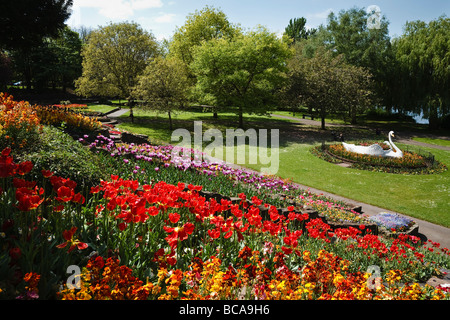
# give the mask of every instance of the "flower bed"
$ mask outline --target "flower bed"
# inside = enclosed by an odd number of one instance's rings
[[[36,176],[31,176],[34,165],[31,161],[15,162],[13,156],[16,149],[4,148],[0,154],[0,299],[292,299],[450,299],[450,295],[442,289],[417,284],[438,275],[441,268],[450,269],[450,251],[433,242],[431,247],[422,246],[414,236],[400,234],[396,239],[384,239],[366,230],[365,224],[357,224],[343,228],[331,221],[337,212],[358,217],[344,206],[297,188],[289,182],[217,164],[205,163],[198,158],[180,159],[173,156],[170,147],[141,145],[117,145],[99,137],[91,146],[109,166],[110,177],[89,188],[44,169]],[[81,271],[79,287],[68,279],[67,267],[78,267]],[[368,272],[373,265],[380,267],[380,275],[375,277]],[[336,220],[348,221],[343,215]]]
[[[88,131],[92,131],[96,130],[101,129],[102,125],[96,118],[92,118],[84,115],[78,112],[74,112],[74,111],[68,108],[61,108],[53,106],[34,106],[35,111],[43,124],[57,126],[61,126],[63,123],[70,128],[75,129]]]
[[[245,186],[239,191],[251,195],[258,196],[265,201],[269,201],[280,208],[293,205],[301,211],[308,207],[320,213],[321,217],[326,219],[330,222],[341,223],[343,227],[345,223],[372,224],[366,217],[353,210],[347,205],[343,203],[338,203],[328,198],[300,189],[292,182],[273,176],[264,175],[254,172],[232,167],[224,163],[213,163],[203,160],[203,154],[191,149],[188,153],[192,157],[183,157],[179,155],[183,150],[175,150],[173,145],[157,146],[146,144],[137,145],[131,144],[117,144],[110,138],[100,135],[88,146],[97,151],[102,150],[115,159],[124,157],[124,163],[130,166],[137,161],[141,170],[153,171],[157,167],[164,167],[167,173],[175,171],[180,171],[186,175],[193,172],[207,178],[198,182],[214,193],[218,191],[223,195],[228,197],[237,195],[236,183]],[[176,183],[181,179],[178,175],[174,174],[177,178],[173,180],[167,175],[162,179]],[[87,139],[81,138],[80,142],[86,143]],[[141,177],[136,175],[137,180]]]
[[[352,168],[374,171],[380,171],[393,173],[426,174],[439,173],[447,170],[446,166],[435,160],[431,154],[428,156],[421,155],[413,152],[405,151],[404,150],[402,158],[393,158],[360,154],[347,151],[342,144],[334,144],[330,145],[324,145],[313,148],[313,154],[314,154],[327,161],[334,163],[338,163],[345,162],[350,163]],[[356,145],[368,146],[378,142],[360,142]],[[379,143],[383,148],[387,149],[388,147],[383,143]]]
[[[418,233],[418,225],[414,220],[407,217],[396,214],[384,212],[378,214],[370,217],[368,219],[376,224],[381,228],[380,231],[383,234],[387,236],[395,236],[399,234],[399,233],[417,235]]]
[[[18,149],[21,149],[33,143],[36,139],[41,128],[41,121],[36,112],[28,102],[22,101],[18,102],[13,100],[13,96],[0,92],[0,148],[11,147]]]
[[[126,180],[114,175],[107,181],[103,181],[84,196],[78,191],[76,183],[44,170],[40,181],[27,181],[26,176],[32,167],[32,163],[15,164],[8,148],[1,153],[0,164],[1,188],[0,193],[1,232],[0,243],[4,249],[0,278],[0,296],[26,299],[47,298],[56,295],[62,299],[398,299],[444,299],[450,297],[441,290],[413,285],[404,286],[401,282],[431,276],[438,266],[449,264],[449,252],[443,247],[437,256],[413,244],[418,239],[408,236],[400,237],[390,244],[369,233],[363,236],[358,228],[333,229],[320,219],[310,219],[308,214],[296,213],[293,206],[288,207],[286,214],[282,214],[272,205],[263,202],[255,196],[250,199],[244,194],[239,194],[239,201],[207,199],[200,195],[201,186],[179,183],[175,185],[161,181],[149,184],[141,184],[136,180]],[[69,287],[65,282],[68,265],[83,265],[80,289]],[[369,283],[368,266],[374,264],[386,271],[383,276],[386,284],[380,283],[375,291]],[[259,209],[262,206],[268,209],[268,218],[264,220]],[[59,282],[64,287],[59,293],[53,291]],[[13,274],[26,276],[17,278]]]

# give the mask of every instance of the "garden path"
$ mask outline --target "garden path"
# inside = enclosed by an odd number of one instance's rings
[[[130,110],[127,108],[121,108],[116,110],[111,113],[107,114],[108,118],[117,118],[121,116]]]

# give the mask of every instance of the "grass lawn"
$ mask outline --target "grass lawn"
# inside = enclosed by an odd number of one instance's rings
[[[450,227],[450,170],[440,174],[426,175],[407,175],[372,172],[342,167],[329,163],[314,156],[310,151],[313,146],[318,145],[323,141],[331,141],[331,130],[320,130],[314,127],[309,127],[281,118],[257,116],[246,116],[244,120],[247,128],[263,129],[262,128],[272,129],[276,128],[280,130],[279,167],[277,175],[282,178],[290,179],[295,182],[359,201],[391,210],[448,227]],[[167,143],[178,144],[171,140],[172,131],[168,130],[167,115],[137,110],[135,123],[125,122],[118,127],[129,131],[148,135],[153,143]],[[238,118],[232,114],[219,114],[219,119],[214,119],[211,113],[203,113],[185,112],[174,116],[174,129],[185,128],[193,133],[194,121],[202,121],[204,131],[209,128],[217,128],[225,134],[226,128],[236,128]],[[342,131],[347,130],[345,134],[346,140],[375,139],[373,130],[355,129],[340,127]],[[438,160],[450,167],[450,152],[431,148],[419,147],[423,151],[432,152]],[[247,162],[245,166],[249,168],[259,170],[266,165],[248,163],[248,147],[246,153]],[[237,159],[238,148],[234,147],[232,151]],[[401,149],[405,149],[407,145],[397,144]],[[416,147],[408,145],[408,149],[414,151]],[[379,141],[385,141],[384,137],[378,137]],[[204,147],[210,143],[203,143]],[[225,149],[222,155],[226,155]]]
[[[116,107],[108,105],[100,104],[88,104],[87,106],[89,110],[97,112],[105,113],[113,110],[117,108]]]
[[[422,142],[435,145],[450,147],[450,140],[441,139],[437,139],[425,138],[414,137],[413,140],[420,142]]]

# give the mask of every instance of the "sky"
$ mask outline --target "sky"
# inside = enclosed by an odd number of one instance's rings
[[[159,40],[170,39],[177,27],[182,26],[188,15],[203,8],[207,5],[221,10],[225,13],[231,23],[240,24],[242,28],[249,29],[261,25],[278,34],[282,34],[290,19],[304,17],[307,21],[306,28],[315,28],[322,24],[327,25],[327,17],[330,12],[338,13],[342,10],[347,10],[354,7],[367,9],[370,5],[377,5],[389,22],[389,31],[391,38],[401,36],[404,26],[407,21],[421,20],[427,22],[434,20],[444,14],[450,18],[450,0],[371,0],[367,1],[347,0],[209,0],[74,0],[71,18],[66,22],[70,27],[77,28],[82,26],[94,29],[112,23],[125,21],[138,23],[142,28],[150,32]]]

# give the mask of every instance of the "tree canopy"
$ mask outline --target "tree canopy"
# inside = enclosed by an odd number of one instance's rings
[[[12,49],[28,49],[34,46],[39,45],[44,37],[54,37],[58,35],[58,31],[64,28],[65,21],[70,17],[73,0],[2,0],[0,3],[0,31],[0,48],[11,50]]]
[[[196,90],[211,98],[221,106],[227,106],[239,115],[239,127],[243,128],[243,113],[252,113],[263,114],[276,104],[274,99],[276,91],[284,80],[284,76],[286,69],[286,61],[292,52],[286,43],[262,26],[253,30],[230,39],[226,38],[213,39],[203,43],[194,50],[193,61],[191,65],[191,69],[197,79]]]
[[[311,57],[305,56],[304,51],[302,46],[296,46],[296,53],[288,62],[288,80],[283,90],[284,101],[291,106],[302,105],[315,110],[321,118],[321,127],[325,130],[325,119],[327,115],[340,111],[344,111],[348,113],[354,122],[358,113],[368,108],[371,104],[371,76],[369,72],[363,68],[354,66],[347,63],[342,55],[335,56],[333,52],[323,47],[318,47]]]
[[[143,30],[138,24],[134,23],[122,22],[123,23],[110,24],[92,32],[89,37],[87,42],[82,51],[83,61],[83,70],[82,75],[76,82],[77,93],[86,96],[91,96],[95,95],[116,97],[127,99],[131,96],[132,89],[137,83],[137,78],[144,70],[150,58],[157,56],[158,52],[158,46],[154,36],[150,33]]]
[[[388,29],[389,23],[385,16],[380,16],[377,24],[370,23],[370,13],[364,9],[355,7],[348,10],[342,10],[337,15],[332,12],[328,17],[328,23],[326,29],[328,33],[326,46],[336,54],[342,54],[345,60],[350,64],[368,69],[374,78],[375,84],[374,90],[375,90],[381,103],[387,105],[391,103],[392,87],[392,83],[390,78],[393,70],[394,61]]]
[[[399,63],[398,86],[398,94],[397,99],[399,108],[407,111],[411,111],[417,113],[423,112],[424,116],[429,119],[430,128],[435,128],[439,127],[440,119],[450,112],[450,18],[442,16],[437,19],[430,21],[428,24],[422,21],[413,21],[406,24],[404,33],[395,43],[396,53],[396,57]]]
[[[306,28],[306,22],[307,22],[306,18],[303,17],[299,18],[290,19],[288,26],[285,29],[285,35],[287,35],[292,40],[294,44],[302,40],[303,39],[307,39],[308,37],[316,32],[316,29],[312,29],[308,30]]]
[[[201,10],[197,10],[193,13],[188,15],[184,25],[176,29],[172,38],[169,49],[170,54],[183,62],[187,67],[193,62],[193,52],[196,46],[200,45],[205,41],[222,38],[231,38],[240,33],[239,27],[231,24],[223,11],[209,6],[207,6]]]
[[[173,130],[171,113],[186,105],[187,97],[187,92],[189,88],[187,75],[180,61],[174,58],[169,58],[157,57],[148,64],[143,73],[138,79],[138,83],[133,92],[133,96],[144,101],[145,107],[155,110],[163,111],[168,113],[169,119],[170,130]]]
[[[12,65],[19,66],[20,72],[28,88],[31,88],[33,79],[34,71],[33,61],[36,57],[46,46],[45,42],[50,38],[54,38],[58,37],[60,31],[64,29],[66,20],[70,17],[73,0],[1,0],[0,5],[0,51],[5,50],[12,54],[10,55],[19,59]],[[46,61],[49,62],[49,57],[45,56]]]

